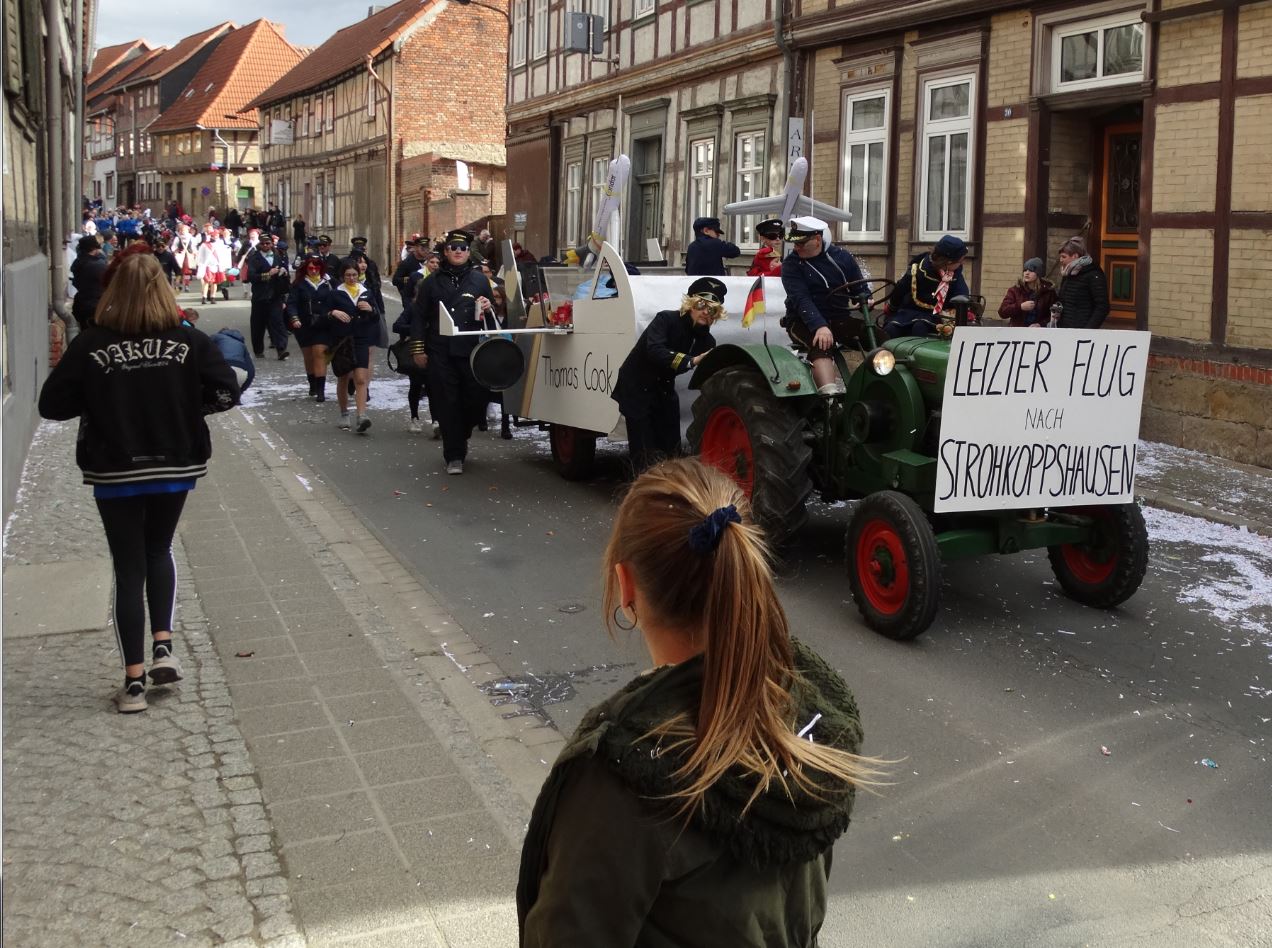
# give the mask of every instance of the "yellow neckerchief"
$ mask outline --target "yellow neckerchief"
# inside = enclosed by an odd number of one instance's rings
[[[321,274],[316,278],[308,274],[306,274],[305,280],[315,289],[323,283],[323,277]]]
[[[353,284],[341,283],[341,289],[356,303],[365,289],[360,284]],[[349,291],[352,285],[353,291]]]

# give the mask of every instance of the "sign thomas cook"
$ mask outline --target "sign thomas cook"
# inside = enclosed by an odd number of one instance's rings
[[[969,327],[954,331],[946,376],[937,462],[936,512],[1132,503],[1140,417],[1151,334],[1132,331]]]

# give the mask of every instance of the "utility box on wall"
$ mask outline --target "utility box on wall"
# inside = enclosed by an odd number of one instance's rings
[[[604,17],[581,13],[569,13],[567,16],[566,51],[597,55],[603,51],[604,37]]]

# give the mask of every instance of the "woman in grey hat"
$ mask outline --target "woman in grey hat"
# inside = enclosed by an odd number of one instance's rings
[[[1045,265],[1040,258],[1034,257],[1025,262],[1020,280],[1008,290],[999,309],[999,315],[1014,327],[1030,326],[1035,327],[1045,326],[1049,320],[1051,305],[1056,302],[1056,286],[1044,277]]]

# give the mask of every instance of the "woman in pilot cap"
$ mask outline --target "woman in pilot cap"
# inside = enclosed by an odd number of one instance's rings
[[[938,322],[947,301],[958,296],[967,296],[970,292],[963,275],[962,262],[967,252],[965,242],[951,235],[944,235],[930,251],[912,258],[907,270],[898,277],[893,291],[884,309],[886,315],[885,330],[890,337],[907,335],[926,336],[933,330],[931,323]]]
[[[661,458],[676,456],[681,445],[680,408],[675,386],[675,378],[696,366],[716,344],[709,327],[724,316],[725,284],[715,277],[703,277],[691,283],[679,309],[660,311],[642,333],[620,368],[612,396],[617,402],[626,421],[632,466],[637,475]]]
[[[761,244],[747,273],[748,276],[763,276],[780,277],[782,264],[782,244],[783,228],[781,219],[774,218],[764,220],[757,224],[755,229]]]

